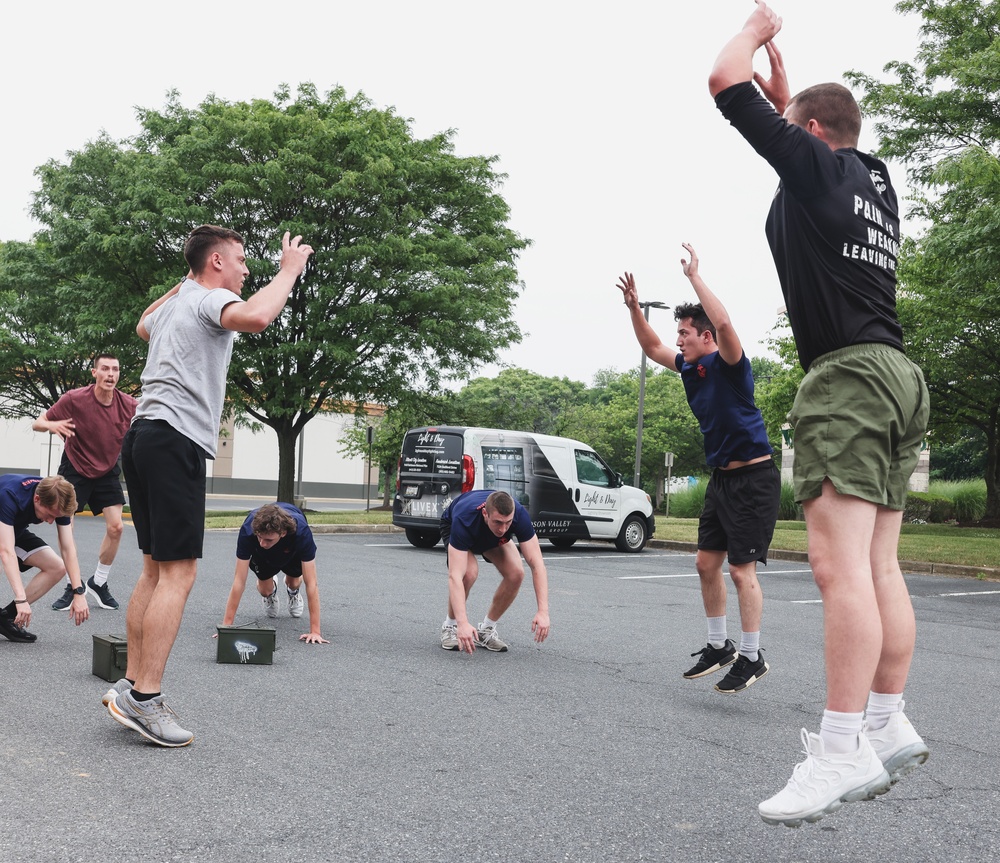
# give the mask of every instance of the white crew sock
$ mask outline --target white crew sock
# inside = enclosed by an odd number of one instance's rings
[[[830,754],[847,754],[856,752],[859,747],[859,737],[863,727],[864,713],[847,713],[824,710],[820,728],[820,736],[824,743],[825,753]]]
[[[100,586],[106,584],[109,577],[111,566],[110,564],[106,565],[102,564],[99,562],[95,570],[93,578],[95,585]]]
[[[724,615],[716,617],[707,617],[708,637],[709,644],[714,648],[718,649],[724,647],[727,637],[727,617]]]
[[[752,662],[756,662],[759,657],[759,650],[760,632],[744,632],[741,633],[739,653]]]
[[[884,728],[893,714],[902,710],[903,706],[902,693],[896,694],[885,694],[872,691],[869,696],[865,714],[868,726],[872,730],[879,730]]]

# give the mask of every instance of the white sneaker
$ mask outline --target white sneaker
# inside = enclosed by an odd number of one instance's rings
[[[928,759],[930,750],[901,710],[891,715],[888,722],[883,728],[876,730],[865,728],[865,734],[889,775],[891,784],[895,784],[898,780]]]
[[[441,630],[441,647],[446,650],[453,651],[458,651],[460,647],[457,637],[457,626],[444,624]]]
[[[500,639],[497,634],[495,626],[481,626],[478,631],[479,645],[492,652],[508,652],[508,645]]]
[[[823,741],[820,736],[802,729],[801,738],[805,749],[806,759],[795,767],[792,776],[783,790],[759,805],[759,814],[766,823],[797,827],[804,821],[812,823],[840,808],[845,803],[871,799],[890,790],[889,776],[865,735],[859,735],[859,749],[855,753],[826,755]]]
[[[267,617],[272,618],[278,618],[279,602],[277,587],[275,584],[275,588],[271,595],[262,597],[263,604]]]
[[[287,591],[288,595],[288,607],[290,616],[294,618],[298,618],[302,615],[304,607],[304,601],[299,591]]]

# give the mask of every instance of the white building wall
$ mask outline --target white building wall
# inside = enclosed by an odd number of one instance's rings
[[[320,414],[307,424],[304,435],[302,494],[307,497],[363,497],[366,466],[365,458],[344,455],[340,439],[353,420],[352,415]],[[208,460],[209,492],[270,495],[275,492],[278,475],[278,443],[274,431],[266,426],[259,431],[243,428],[233,429],[229,437],[222,437],[218,462]],[[45,475],[57,472],[62,452],[62,442],[59,436],[31,431],[32,417],[18,420],[0,420],[0,473],[34,473]],[[223,467],[226,448],[231,456],[231,467],[216,471],[216,466]],[[295,465],[298,471],[299,455],[297,448]],[[377,474],[373,474],[372,484],[377,486]]]

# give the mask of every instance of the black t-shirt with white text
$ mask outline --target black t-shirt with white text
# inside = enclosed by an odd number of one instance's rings
[[[778,174],[780,181],[766,223],[766,234],[778,274],[801,365],[806,369],[820,355],[855,344],[882,343],[903,351],[902,332],[895,309],[896,269],[900,240],[897,198],[884,163],[855,149],[832,150],[822,140],[783,119],[749,81],[727,88],[715,97],[719,110]]]

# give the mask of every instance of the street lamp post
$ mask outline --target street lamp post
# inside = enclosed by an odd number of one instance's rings
[[[642,447],[643,421],[646,367],[646,356],[644,351],[641,357],[639,392],[636,449],[634,469],[633,485],[639,488],[640,476],[640,467]],[[643,309],[644,318],[648,323],[649,317],[649,308],[669,308],[668,304],[658,301],[650,301],[648,302],[640,302],[639,306]]]

